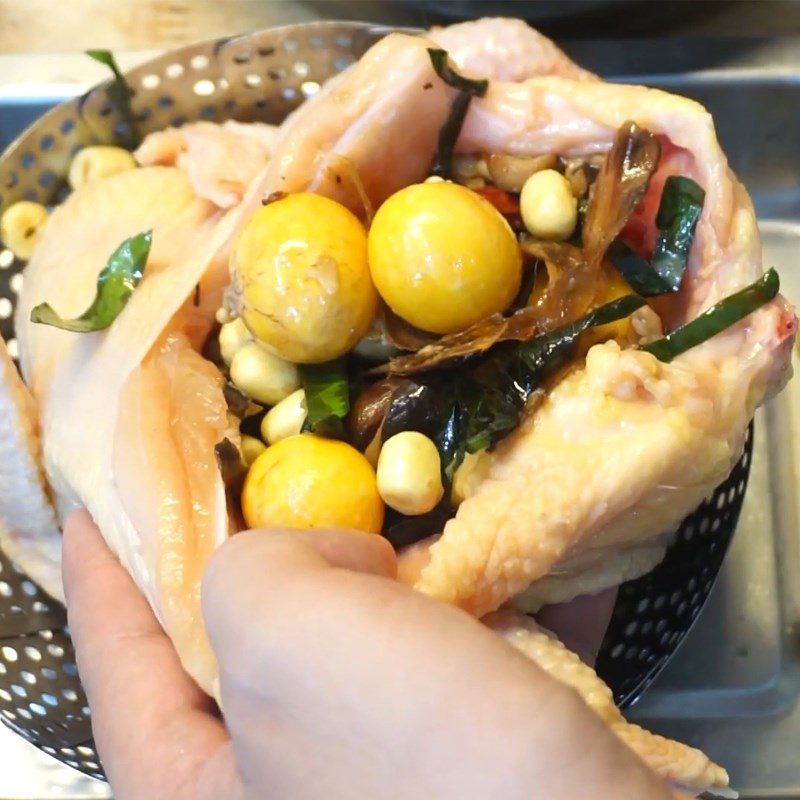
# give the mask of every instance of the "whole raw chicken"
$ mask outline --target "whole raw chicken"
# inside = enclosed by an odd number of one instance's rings
[[[486,95],[473,100],[455,147],[460,154],[569,155],[604,154],[621,124],[630,119],[670,143],[639,212],[649,229],[666,176],[677,172],[698,181],[707,194],[674,323],[693,318],[720,299],[756,280],[762,273],[758,232],[751,201],[728,167],[708,113],[696,102],[645,87],[606,84],[575,65],[549,41],[517,20],[488,19],[433,31],[425,38],[391,33],[304,104],[277,129],[200,125],[150,135],[138,152],[144,167],[85,186],[54,211],[27,269],[16,318],[23,386],[6,358],[3,400],[8,410],[0,470],[0,514],[7,549],[57,596],[57,518],[84,504],[151,604],[189,671],[204,689],[212,691],[217,666],[205,636],[199,605],[200,576],[210,552],[235,530],[214,448],[230,432],[221,372],[199,354],[227,286],[230,243],[246,217],[274,192],[313,191],[336,199],[364,218],[394,191],[425,179],[455,93],[434,71],[427,49],[436,41],[465,72],[490,79]],[[731,328],[669,363],[610,342],[596,345],[497,448],[442,534],[401,553],[401,576],[420,591],[482,617],[509,603],[526,612],[617,584],[648,571],[663,555],[670,530],[724,479],[742,452],[745,433],[756,407],[787,381],[796,320],[780,296]],[[543,668],[580,689],[591,706],[666,780],[700,790],[727,786],[727,774],[696,751],[626,726],[594,673],[526,619],[506,616],[489,620]],[[119,241],[151,228],[154,242],[143,281],[109,331],[80,335],[29,323],[31,308],[48,299],[66,316],[79,314],[92,299],[98,272]],[[229,175],[224,168],[230,152],[241,154]]]

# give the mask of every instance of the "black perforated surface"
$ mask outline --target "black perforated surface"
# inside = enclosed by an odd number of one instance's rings
[[[744,453],[726,481],[692,514],[683,521],[663,561],[649,574],[621,586],[610,625],[597,660],[597,670],[614,691],[615,700],[623,708],[631,704],[661,671],[689,631],[706,601],[717,577],[739,518],[747,485],[753,444],[753,424],[748,430]]]
[[[62,606],[41,591],[0,553],[0,717],[4,723],[35,745],[65,763],[93,777],[103,778],[103,774],[94,746],[87,702],[77,674],[74,652],[66,625],[66,615]]]

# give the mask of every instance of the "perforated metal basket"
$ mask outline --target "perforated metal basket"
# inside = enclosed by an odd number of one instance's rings
[[[142,133],[201,119],[278,122],[318,89],[323,81],[350,64],[387,31],[383,28],[357,23],[320,22],[277,28],[234,38],[206,42],[175,50],[132,71],[127,77],[134,92],[133,105]],[[662,564],[649,575],[623,586],[599,659],[599,671],[612,687],[620,705],[630,704],[664,666],[690,628],[708,596],[738,520],[747,481],[752,444],[748,436],[747,451],[728,480],[680,526],[676,540]],[[45,752],[90,776],[104,778],[91,736],[90,714],[78,676],[64,611],[0,553],[0,720]],[[0,213],[12,203],[25,198],[47,204],[57,203],[66,193],[64,180],[71,157],[83,146],[123,138],[126,130],[100,85],[83,97],[57,106],[29,128],[0,158]],[[9,251],[0,250],[0,330],[13,357],[17,355],[12,316],[23,278],[22,266]]]

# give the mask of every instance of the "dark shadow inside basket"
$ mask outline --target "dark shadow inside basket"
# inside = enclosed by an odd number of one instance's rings
[[[322,82],[357,59],[387,29],[356,23],[318,22],[279,28],[219,41],[202,42],[164,55],[128,73],[134,93],[133,107],[143,133],[200,119],[278,122],[318,89]],[[598,670],[622,706],[630,705],[663,668],[695,621],[714,583],[737,522],[747,481],[752,443],[750,435],[743,457],[730,476],[701,507],[682,523],[664,561],[649,575],[623,585],[598,661]],[[89,712],[77,672],[64,610],[0,554],[0,720],[41,749],[91,777],[104,778],[91,735]],[[11,145],[0,160],[0,212],[17,200],[28,199],[47,204],[57,202],[64,194],[64,178],[72,155],[85,144],[115,141],[124,130],[101,85],[79,99],[64,103],[48,112]],[[10,313],[0,316],[0,330],[13,356],[16,352],[12,313],[21,282],[23,264],[0,251],[0,297],[10,303]]]

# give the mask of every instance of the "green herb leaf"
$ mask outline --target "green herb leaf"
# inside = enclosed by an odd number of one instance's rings
[[[468,419],[465,434],[465,448],[467,452],[474,453],[489,446],[515,427],[530,393],[534,387],[518,359],[518,346],[509,346],[498,350],[497,357],[488,357],[472,372],[470,382],[464,381],[459,393],[462,404],[466,410]]]
[[[607,254],[610,261],[625,279],[628,284],[641,296],[648,297],[664,294],[673,291],[672,286],[643,258],[634,252],[618,239],[611,246]]]
[[[518,345],[519,355],[529,370],[533,381],[537,383],[545,370],[551,371],[564,363],[581,334],[593,327],[604,325],[626,317],[645,304],[644,299],[637,295],[626,295],[600,307],[590,312],[574,322],[557,329],[548,334]]]
[[[106,91],[107,97],[119,114],[127,129],[120,137],[125,145],[130,149],[136,148],[140,142],[141,138],[133,109],[131,104],[132,92],[111,51],[99,49],[91,49],[84,52],[92,59],[108,67],[114,76]]]
[[[452,172],[452,161],[454,148],[473,96],[483,97],[488,87],[488,80],[471,79],[457,73],[450,65],[447,51],[428,47],[428,52],[435,71],[442,80],[459,92],[452,102],[450,114],[440,130],[438,138],[437,153],[431,173],[448,178]]]
[[[461,91],[453,100],[450,114],[439,132],[436,158],[431,169],[431,174],[447,178],[452,177],[452,164],[454,147],[468,110],[471,99],[471,94]]]
[[[397,549],[403,548],[430,536],[441,532],[447,521],[455,515],[455,510],[445,498],[436,507],[426,514],[411,516],[405,516],[387,506],[385,528],[382,535]]]
[[[132,293],[141,280],[152,242],[152,232],[148,231],[125,240],[109,258],[107,263],[98,276],[96,296],[89,308],[80,316],[74,319],[64,319],[47,303],[42,303],[32,309],[30,318],[32,322],[48,325],[75,332],[92,332],[106,329],[112,324],[127,303]]]
[[[305,394],[306,407],[308,412],[304,428],[322,435],[339,438],[344,434],[342,421],[346,416],[350,408],[349,391],[349,382],[345,358],[318,364],[300,365],[299,369],[301,381]]]
[[[652,354],[661,361],[668,362],[690,349],[706,341],[750,314],[774,298],[779,290],[779,276],[775,269],[771,269],[757,281],[734,294],[722,300],[691,321],[662,338],[640,348]]]
[[[428,48],[429,57],[438,76],[450,86],[464,92],[468,92],[473,95],[483,96],[488,88],[488,80],[468,78],[459,74],[450,65],[447,51],[443,49]]]
[[[682,176],[669,176],[665,183],[656,219],[656,225],[662,231],[657,241],[651,261],[653,270],[662,278],[672,291],[678,291],[686,267],[697,223],[702,210],[705,194],[704,190],[692,179]]]
[[[440,430],[434,440],[440,453],[444,486],[449,488],[452,484],[455,472],[464,460],[466,450],[464,436],[468,418],[466,409],[462,407],[460,402],[456,401],[451,405]]]
[[[704,204],[705,192],[697,183],[688,177],[674,175],[667,178],[663,189],[659,207],[656,218],[656,226],[662,230],[669,228],[677,217],[684,214],[687,204],[695,205],[700,207]]]

